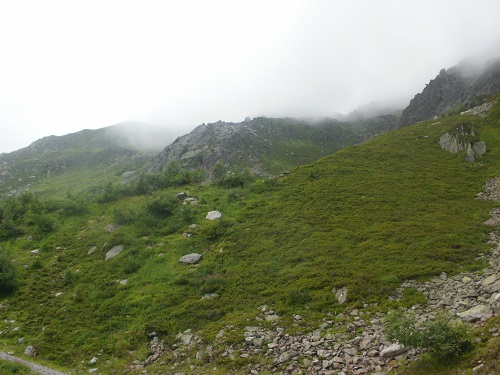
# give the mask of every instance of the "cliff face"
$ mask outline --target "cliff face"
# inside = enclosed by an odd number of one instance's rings
[[[483,99],[500,91],[500,60],[494,60],[487,63],[482,69],[476,68],[465,63],[460,64],[447,70],[441,70],[438,76],[427,84],[423,91],[415,96],[403,111],[401,119],[401,125],[408,125],[420,121],[431,119],[435,116],[439,116],[455,109],[462,110],[481,104]]]

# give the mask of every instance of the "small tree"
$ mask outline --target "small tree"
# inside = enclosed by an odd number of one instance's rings
[[[392,341],[397,341],[406,346],[412,347],[428,351],[435,357],[446,358],[457,357],[472,349],[472,343],[468,328],[465,324],[454,320],[449,316],[445,314],[440,314],[432,321],[425,323],[419,325],[414,314],[405,313],[401,311],[390,313],[386,326],[386,334],[388,339]]]

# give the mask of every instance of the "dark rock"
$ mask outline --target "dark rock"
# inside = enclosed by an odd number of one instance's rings
[[[425,120],[429,120],[435,117],[444,114],[454,107],[462,105],[473,107],[477,106],[478,97],[482,97],[492,95],[500,91],[500,60],[489,61],[482,69],[474,67],[465,62],[446,70],[442,69],[437,77],[429,82],[421,93],[417,94],[403,111],[401,119],[401,125],[406,125]]]

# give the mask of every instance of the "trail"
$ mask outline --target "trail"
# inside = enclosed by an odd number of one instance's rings
[[[51,369],[47,367],[13,356],[6,353],[0,351],[0,359],[1,359],[22,364],[29,367],[31,370],[36,372],[42,375],[66,375],[68,374],[55,370]]]

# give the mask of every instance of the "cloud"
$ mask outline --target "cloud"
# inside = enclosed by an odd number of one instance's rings
[[[59,135],[87,128],[97,128],[128,120],[146,121],[163,126],[180,136],[200,123],[221,120],[238,121],[247,116],[323,116],[340,112],[346,113],[358,106],[376,100],[404,97],[408,100],[442,69],[455,65],[466,56],[493,55],[489,51],[499,52],[500,36],[500,4],[497,0],[421,2],[383,0],[376,2],[366,0],[215,1],[99,1],[73,2],[49,0],[42,2],[21,0],[0,5],[0,108],[0,152],[14,150],[42,136],[53,134]]]

